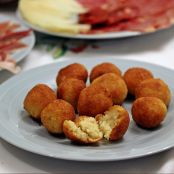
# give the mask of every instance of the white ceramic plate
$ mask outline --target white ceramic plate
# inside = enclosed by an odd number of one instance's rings
[[[121,141],[110,143],[103,141],[97,146],[83,146],[72,144],[68,139],[62,138],[54,137],[47,133],[43,126],[40,126],[30,118],[23,108],[23,101],[28,91],[35,85],[39,83],[44,83],[49,85],[54,89],[56,89],[55,79],[58,70],[63,67],[74,62],[78,62],[84,64],[88,69],[90,71],[92,67],[99,63],[108,61],[113,63],[120,67],[123,72],[130,67],[135,66],[139,66],[147,68],[153,72],[155,76],[164,79],[171,89],[172,93],[174,93],[173,77],[174,71],[155,65],[136,61],[117,59],[94,59],[91,62],[88,58],[74,59],[71,60],[63,61],[30,70],[14,77],[0,86],[0,137],[12,144],[18,147],[34,153],[51,157],[62,159],[81,161],[110,161],[123,160],[141,157],[163,151],[174,146],[174,127],[173,129],[174,121],[174,104],[173,97],[169,107],[167,116],[161,127],[155,130],[144,130],[139,127],[131,120],[130,126],[125,136]],[[131,101],[127,101],[123,104],[130,113],[131,107]]]
[[[113,32],[98,34],[69,34],[65,33],[51,32],[47,30],[40,27],[34,25],[25,20],[22,16],[19,10],[17,11],[17,15],[20,21],[34,30],[40,32],[44,34],[46,34],[54,36],[69,38],[80,39],[109,39],[120,38],[136,36],[141,35],[146,33],[136,32],[129,31],[127,32]]]
[[[25,58],[31,51],[35,43],[35,36],[33,32],[32,31],[30,35],[26,37],[21,40],[23,43],[27,45],[27,47],[22,49],[17,50],[12,53],[11,56],[16,62],[18,62]],[[21,22],[16,19],[15,18],[4,15],[0,15],[0,22],[7,21],[11,21],[15,23],[19,23],[21,26],[18,30],[18,31],[23,30],[25,30],[29,28],[20,23]]]

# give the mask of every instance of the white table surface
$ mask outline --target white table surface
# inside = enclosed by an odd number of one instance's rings
[[[174,148],[164,152],[160,153],[147,157],[117,162],[97,163],[77,162],[54,159],[49,158],[41,156],[22,150],[7,143],[4,140],[0,139],[0,173],[69,173],[100,173],[98,174],[107,173],[174,173]],[[74,54],[69,52],[63,57],[56,61],[61,61],[67,59],[72,59],[75,57],[79,57],[88,56],[91,60],[98,57],[109,57],[127,59],[132,59],[136,60],[149,62],[165,66],[166,67],[174,69],[174,26],[173,28],[157,33],[139,37],[130,38],[108,41],[99,41],[100,49],[88,49],[84,52],[79,54]],[[18,64],[22,67],[23,71],[25,71],[31,68],[45,64],[51,63],[55,61],[48,52],[42,51],[37,48],[35,48],[28,57]],[[0,84],[13,76],[5,71],[0,71]],[[8,13],[4,11],[3,13]]]

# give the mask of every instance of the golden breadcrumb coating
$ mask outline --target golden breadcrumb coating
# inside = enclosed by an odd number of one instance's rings
[[[115,65],[111,63],[107,62],[103,63],[102,63],[95,66],[92,70],[90,74],[90,82],[91,82],[95,79],[104,74],[109,73],[113,73],[119,76],[121,76],[121,70]]]
[[[65,79],[70,78],[74,78],[84,81],[85,83],[88,77],[88,72],[84,65],[78,63],[74,63],[72,64],[71,64],[63,68],[58,72],[56,80],[57,84],[57,85],[61,85],[59,84],[62,83]]]
[[[128,92],[127,87],[123,79],[119,76],[113,73],[107,73],[95,79],[92,83],[92,85],[94,84],[99,86],[103,88],[108,92],[112,99],[114,104],[119,105],[121,105],[124,101],[126,99],[127,95]]]
[[[136,98],[145,97],[156,97],[162,100],[166,105],[167,106],[169,105],[171,98],[171,94],[170,90],[168,86],[163,80],[159,79],[150,79],[146,80],[139,84],[135,91],[135,96]]]
[[[124,76],[123,77],[126,83],[128,90],[129,94],[134,95],[135,95],[135,90],[138,85],[143,81],[147,79],[149,79],[153,78],[153,76],[152,72],[151,72],[148,70],[144,68],[138,67],[134,67],[129,69],[124,73]]]
[[[57,95],[59,99],[62,99],[68,102],[73,106],[76,111],[77,109],[77,103],[79,98],[80,92],[86,87],[86,83],[85,85],[84,81],[72,78],[68,78],[70,79],[67,79],[59,85],[57,92]]]
[[[29,91],[24,100],[24,108],[30,115],[32,117],[39,120],[40,119],[40,115],[43,109],[51,102],[55,100],[56,100],[56,95],[54,91],[51,88],[44,84],[38,84],[35,86]]]
[[[165,119],[167,111],[166,105],[163,102],[163,101],[158,98],[154,97],[143,97],[135,100],[132,107],[132,116],[135,122],[139,125],[144,128],[154,128],[156,127]]]
[[[74,120],[75,118],[75,112],[73,106],[67,102],[63,100],[58,99],[49,104],[48,106],[44,108],[41,114],[41,121],[44,127],[51,133],[55,134],[59,134],[63,133],[63,122],[66,120]]]
[[[79,97],[78,104],[78,109],[79,115],[94,116],[94,117],[98,114],[104,113],[105,111],[113,105],[112,99],[109,95],[105,88],[101,87],[97,85],[90,85],[90,86],[82,90]]]

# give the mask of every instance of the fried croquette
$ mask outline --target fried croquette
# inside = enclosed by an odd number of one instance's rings
[[[95,118],[86,116],[81,116],[77,118],[76,117],[75,122],[68,120],[64,121],[63,127],[63,131],[66,136],[66,137],[75,142],[76,142],[83,144],[88,144],[95,143],[102,139],[103,138],[103,134],[102,133],[99,129],[99,127]]]
[[[109,93],[112,98],[114,104],[119,105],[121,105],[124,101],[126,99],[127,95],[128,92],[127,87],[123,79],[117,75],[116,75],[112,73],[109,73],[105,74],[95,79],[92,83],[93,86],[94,84],[99,86],[105,88],[105,90]]]
[[[32,117],[36,119],[40,120],[40,115],[42,110],[51,102],[55,100],[56,100],[56,95],[54,91],[51,88],[44,84],[39,84],[35,86],[29,91],[24,100],[24,108],[30,115]]]
[[[115,141],[121,139],[125,134],[129,126],[130,120],[128,112],[122,107],[120,106],[117,105],[113,106],[107,111],[102,115],[103,114],[100,114],[96,116],[96,120],[98,121],[100,131],[103,133],[104,138],[108,139],[106,140]]]
[[[163,102],[163,101],[158,98],[154,97],[141,97],[143,98],[138,98],[138,99],[134,101],[132,108],[132,116],[134,121],[140,126],[144,128],[148,128],[148,129],[157,127],[165,118],[167,111],[166,105]]]
[[[171,98],[171,94],[170,90],[168,86],[163,80],[159,79],[149,79],[144,81],[139,84],[135,91],[135,96],[136,98],[145,97],[156,97],[162,100],[166,105],[167,106],[169,105]]]
[[[63,100],[59,99],[57,100],[56,100],[51,103],[46,107],[45,107],[41,113],[41,121],[43,125],[48,131],[49,132],[55,134],[59,134],[63,133],[63,122],[66,120],[74,120],[75,118],[75,112],[73,106],[67,102]]]
[[[70,79],[67,79],[59,85],[57,93],[58,98],[61,99],[62,99],[68,102],[73,106],[76,111],[77,109],[77,104],[80,93],[86,86],[86,83],[85,85],[84,81],[72,78],[68,78]]]
[[[63,68],[58,72],[56,80],[57,84],[58,85],[66,79],[69,78],[74,78],[84,81],[85,83],[88,77],[88,72],[84,65],[77,63],[73,63],[75,64],[71,64]]]
[[[105,88],[101,87],[97,85],[92,85],[82,90],[79,97],[78,104],[78,109],[79,115],[93,116],[94,117],[98,114],[104,113],[107,109],[111,107],[113,104],[112,100]]]
[[[111,63],[107,62],[106,63],[102,63],[98,65],[95,66],[92,70],[90,74],[90,82],[92,83],[93,80],[104,74],[109,73],[113,73],[119,76],[121,76],[121,70],[115,65]]]
[[[135,90],[138,85],[143,81],[147,79],[149,79],[153,78],[153,74],[148,70],[144,68],[136,67],[132,68],[129,69],[125,72],[123,77],[126,83],[128,90],[129,94],[134,95],[135,95]]]

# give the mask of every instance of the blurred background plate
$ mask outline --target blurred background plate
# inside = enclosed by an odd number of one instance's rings
[[[35,37],[34,32],[31,32],[29,36],[26,37],[21,40],[23,43],[27,45],[27,47],[25,48],[14,51],[10,56],[17,62],[18,62],[25,58],[31,51],[35,44]],[[16,23],[19,23],[21,27],[17,30],[19,31],[21,30],[25,30],[29,29],[29,28],[20,23],[21,22],[12,17],[5,15],[1,15],[0,13],[0,22],[9,21]]]
[[[44,34],[46,34],[54,36],[70,38],[79,39],[109,39],[120,38],[136,36],[141,35],[146,33],[136,32],[131,32],[133,31],[127,32],[114,32],[98,34],[69,34],[65,33],[51,32],[47,30],[37,26],[33,25],[24,19],[21,14],[19,10],[17,12],[17,16],[22,23],[23,23],[34,30],[40,32]]]

